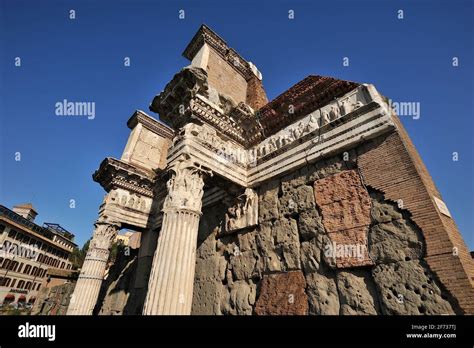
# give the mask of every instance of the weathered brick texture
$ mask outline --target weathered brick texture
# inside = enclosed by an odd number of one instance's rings
[[[209,58],[207,70],[208,76],[208,83],[219,92],[232,98],[237,103],[242,102],[246,102],[247,94],[247,83],[244,77],[237,72],[230,64],[229,62],[225,60],[211,48],[209,54]]]
[[[474,294],[473,285],[474,268],[473,261],[454,221],[450,218],[440,213],[432,197],[442,198],[435,186],[432,179],[397,116],[393,115],[393,119],[397,127],[396,131],[383,138],[367,144],[361,148],[358,159],[358,165],[365,184],[383,192],[387,200],[403,203],[403,208],[408,210],[412,215],[412,219],[422,230],[426,243],[426,261],[447,289],[458,301],[461,308],[465,313],[474,314]]]
[[[247,96],[246,103],[251,106],[255,110],[259,109],[268,103],[268,99],[261,80],[254,76],[247,81]]]

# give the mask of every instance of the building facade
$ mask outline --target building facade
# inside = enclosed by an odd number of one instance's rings
[[[320,76],[309,76],[269,102],[262,84],[262,75],[254,64],[244,59],[221,38],[206,26],[202,26],[182,54],[192,63],[180,71],[151,102],[150,110],[160,115],[160,122],[142,111],[136,111],[128,122],[131,133],[121,158],[105,158],[93,177],[106,191],[89,249],[67,314],[93,314],[102,285],[111,244],[120,229],[130,229],[141,232],[140,248],[127,293],[131,294],[115,313],[152,315],[157,314],[457,314],[474,314],[474,265],[467,248],[442,198],[397,116],[373,85]]]
[[[4,206],[0,206],[0,303],[6,304],[14,302],[34,304],[38,291],[42,288],[42,283],[46,280],[48,269],[58,269],[69,270],[73,267],[68,257],[76,245],[73,241],[74,236],[57,224],[46,223],[42,226],[35,224],[34,220],[37,214],[31,204],[17,205],[11,210]]]

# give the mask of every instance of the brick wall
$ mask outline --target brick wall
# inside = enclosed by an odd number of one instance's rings
[[[402,200],[403,208],[408,210],[412,215],[412,220],[422,229],[426,242],[426,261],[447,289],[458,301],[460,306],[465,313],[474,314],[474,291],[473,287],[474,267],[473,261],[454,221],[439,212],[432,196],[441,197],[419,155],[397,116],[393,115],[393,119],[397,127],[397,131],[390,134],[382,139],[378,139],[363,146],[358,158],[358,165],[365,184],[383,192],[386,198],[395,202]],[[452,251],[457,248],[457,254]]]
[[[268,103],[268,99],[261,80],[254,76],[248,80],[247,93],[246,103],[251,106],[255,110],[259,109]]]
[[[209,51],[209,57],[207,69],[208,77],[208,83],[220,93],[224,94],[233,98],[235,102],[246,102],[247,92],[247,83],[244,77],[237,72],[230,64],[220,56],[211,48]]]

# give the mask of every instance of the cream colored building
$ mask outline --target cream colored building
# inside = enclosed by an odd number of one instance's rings
[[[45,223],[41,227],[34,222],[37,213],[30,203],[16,206],[12,210],[0,204],[0,303],[6,304],[13,302],[34,303],[38,292],[42,285],[43,281],[47,276],[48,269],[59,269],[68,270],[72,268],[72,263],[68,260],[70,254],[76,245],[73,241],[74,236],[59,225],[51,223]]]

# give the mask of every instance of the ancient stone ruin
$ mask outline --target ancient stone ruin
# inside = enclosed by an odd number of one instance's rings
[[[150,111],[159,114],[160,121],[138,110],[127,123],[131,133],[121,159],[106,158],[92,177],[108,192],[100,208],[92,240],[68,309],[68,314],[230,314],[234,315],[327,314],[474,314],[474,265],[467,248],[441,196],[398,118],[373,85],[340,80],[330,77],[308,76],[269,103],[262,85],[262,76],[254,64],[245,60],[209,27],[202,26],[182,54],[192,63],[180,71],[151,102]],[[142,232],[141,246],[137,252],[116,264],[104,283],[104,275],[112,241],[120,228]]]

